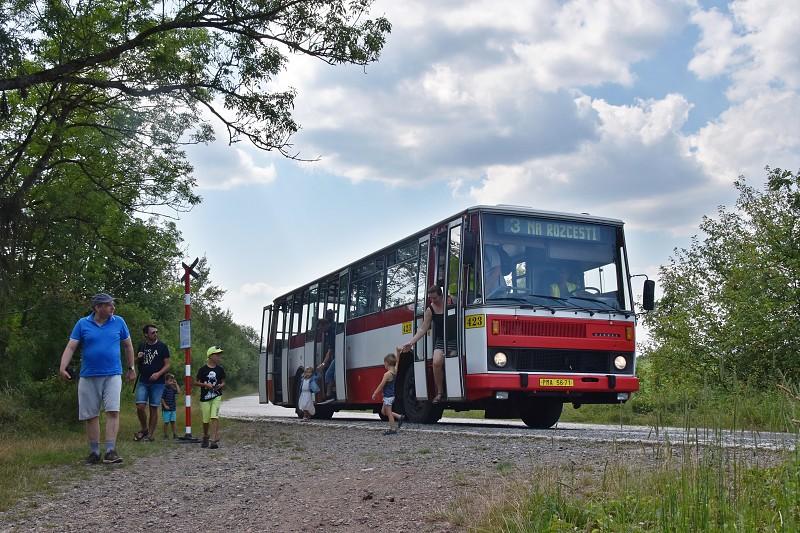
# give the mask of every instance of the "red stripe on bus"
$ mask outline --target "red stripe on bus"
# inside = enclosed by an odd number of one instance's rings
[[[613,389],[609,387],[608,375],[568,375],[549,373],[545,374],[528,374],[528,387],[522,388],[519,374],[474,374],[465,376],[465,383],[468,400],[476,400],[493,397],[496,391],[524,391],[528,392],[537,391],[561,392],[604,393],[624,392],[631,393],[639,390],[639,381],[637,377],[616,375],[616,383]],[[539,378],[573,379],[573,387],[539,387]]]
[[[632,352],[635,348],[635,338],[633,330],[629,341],[626,336],[626,328],[633,328],[634,324],[630,322],[581,320],[577,319],[529,317],[502,315],[487,315],[486,327],[487,333],[487,346],[494,347],[546,348],[565,349],[585,349]],[[492,333],[499,328],[499,334]]]
[[[289,344],[290,349],[302,347],[306,344],[305,343],[306,333],[290,337]]]
[[[368,403],[377,404],[382,402],[382,398],[379,394],[377,399],[373,400],[371,396],[381,381],[386,370],[384,366],[360,368],[347,371],[347,403]]]
[[[347,322],[347,334],[350,335],[394,325],[414,320],[413,303],[409,305],[387,310],[382,312],[352,319]]]

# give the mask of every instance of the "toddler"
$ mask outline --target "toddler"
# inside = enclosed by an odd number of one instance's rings
[[[404,416],[393,412],[392,408],[395,398],[395,391],[398,355],[389,353],[384,358],[384,366],[386,371],[380,383],[371,396],[374,401],[380,392],[383,396],[381,413],[388,418],[389,428],[383,435],[392,435],[397,433],[397,428],[401,427],[404,420]],[[397,425],[394,423],[397,419]]]

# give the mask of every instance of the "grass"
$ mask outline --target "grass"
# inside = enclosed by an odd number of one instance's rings
[[[601,474],[577,472],[573,469],[537,468],[528,479],[510,481],[502,489],[463,497],[452,504],[446,517],[453,523],[478,532],[564,532],[569,531],[610,532],[782,531],[789,532],[800,531],[800,436],[795,425],[795,450],[786,451],[778,464],[764,468],[753,463],[754,454],[748,452],[723,448],[720,441],[709,447],[657,445],[653,450],[653,458],[659,460],[656,467],[644,468],[621,463],[606,465]],[[752,424],[753,406],[770,405],[762,399],[750,402],[733,396],[727,405],[720,405],[714,419],[706,409],[694,410],[688,399],[683,402],[683,416],[673,411],[657,414],[659,423],[673,419],[678,427],[693,428],[693,421],[702,420],[705,427],[738,429],[739,415]],[[788,388],[780,407],[787,424],[797,424],[796,410],[800,405],[800,395],[795,387]]]
[[[0,434],[0,512],[8,509],[21,499],[37,494],[49,494],[65,479],[84,479],[97,469],[105,466],[88,468],[82,463],[88,454],[84,425],[77,421],[77,405],[74,386],[53,381],[43,385],[36,384],[34,390],[0,390],[0,421],[5,429]],[[117,450],[124,460],[122,468],[127,468],[138,458],[163,452],[165,444],[161,442],[163,427],[160,414],[154,443],[133,442],[132,436],[139,428],[131,387],[125,385],[121,402],[120,423],[117,441]],[[199,409],[193,409],[192,435],[202,436],[202,425]],[[182,436],[185,430],[185,409],[179,404],[177,413],[176,430]],[[61,401],[48,405],[36,403],[35,398],[60,395]],[[101,453],[104,447],[104,418],[101,414]],[[240,394],[250,394],[253,390],[245,388],[232,392]],[[225,428],[234,426],[235,422],[225,420]],[[184,446],[171,441],[168,446]],[[194,396],[193,404],[198,405],[199,399]],[[229,397],[237,394],[225,394]]]
[[[487,532],[568,531],[612,532],[623,531],[656,531],[679,532],[712,531],[800,531],[800,454],[794,451],[784,463],[768,468],[749,467],[742,459],[717,450],[697,456],[690,453],[678,464],[668,460],[654,470],[646,471],[623,465],[610,466],[603,474],[592,478],[576,479],[565,474],[554,474],[552,469],[541,469],[524,482],[511,483],[487,504],[474,501],[459,501],[448,511],[448,519],[473,531]]]

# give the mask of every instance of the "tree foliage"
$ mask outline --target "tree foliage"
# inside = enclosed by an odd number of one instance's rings
[[[704,237],[694,237],[689,248],[678,250],[660,272],[664,294],[657,307],[645,320],[652,333],[652,345],[647,354],[653,365],[653,374],[663,380],[724,385],[735,379],[756,387],[770,387],[777,377],[800,380],[800,348],[797,341],[800,336],[800,173],[767,168],[767,184],[763,191],[748,185],[742,176],[735,184],[740,195],[733,210],[720,207],[716,218],[704,217],[700,227]]]
[[[291,156],[290,136],[300,127],[292,120],[294,89],[275,87],[274,79],[292,54],[305,54],[329,63],[367,64],[377,58],[390,27],[385,18],[367,18],[372,0],[183,0],[176,2],[109,0],[0,0],[0,285],[0,363],[14,362],[14,377],[39,378],[51,371],[75,317],[85,312],[86,296],[103,289],[122,298],[121,314],[150,321],[180,318],[174,267],[179,261],[181,237],[168,215],[190,209],[200,201],[183,146],[212,140],[211,119],[224,122],[231,143],[244,138],[258,147]],[[234,326],[229,315],[217,309],[218,297],[198,309],[199,318],[207,312],[210,328]],[[250,334],[240,328],[241,339]]]

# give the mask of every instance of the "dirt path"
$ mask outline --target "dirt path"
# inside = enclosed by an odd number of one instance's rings
[[[661,460],[648,447],[472,435],[453,435],[406,431],[394,436],[382,436],[385,426],[347,427],[295,420],[228,423],[220,450],[209,450],[193,445],[158,442],[141,445],[162,447],[164,453],[121,466],[85,467],[88,479],[65,481],[56,495],[25,501],[0,516],[1,531],[116,531],[146,529],[177,531],[457,531],[463,528],[447,520],[455,502],[465,495],[486,494],[511,476],[522,477],[543,469],[579,477],[601,472],[610,460],[647,467]]]

